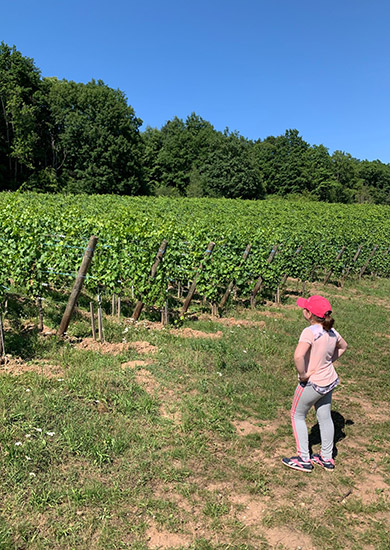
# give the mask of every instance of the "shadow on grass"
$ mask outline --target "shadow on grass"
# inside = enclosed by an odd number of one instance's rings
[[[56,349],[61,342],[56,340],[55,336],[49,337],[43,339],[39,330],[35,327],[28,330],[24,330],[20,332],[8,331],[5,335],[5,352],[15,357],[19,357],[25,361],[31,360],[35,358],[43,356],[47,351],[52,349],[54,345]]]
[[[331,414],[335,429],[334,439],[333,458],[337,456],[338,452],[336,444],[347,436],[344,431],[345,426],[354,424],[353,420],[346,420],[340,413],[336,411],[332,411]],[[311,429],[309,436],[309,450],[310,454],[314,454],[313,453],[312,445],[317,445],[321,443],[319,424],[317,422]]]

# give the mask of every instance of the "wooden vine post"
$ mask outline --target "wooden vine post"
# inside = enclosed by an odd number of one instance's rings
[[[379,246],[375,245],[372,250],[369,257],[366,262],[364,266],[361,269],[359,275],[359,279],[360,279],[366,270],[368,266],[378,247]]]
[[[256,301],[256,297],[261,288],[263,284],[263,280],[262,276],[260,276],[257,281],[255,286],[252,291],[250,298],[250,303],[252,308],[256,307],[255,306]],[[273,246],[272,250],[267,260],[267,264],[271,264],[279,247],[279,245],[274,245],[276,246]]]
[[[227,302],[232,291],[235,283],[235,282],[234,278],[229,284],[226,291],[219,304],[219,309],[223,309],[226,303]],[[241,268],[243,264],[246,260],[247,259],[251,249],[251,244],[249,244],[246,248],[239,266],[239,270]]]
[[[331,268],[326,275],[324,280],[324,284],[325,286],[328,282],[333,271],[333,268]],[[344,244],[341,249],[338,253],[336,257],[336,262],[339,261],[344,252],[345,248]]]
[[[102,344],[104,340],[103,315],[102,304],[102,302],[100,292],[98,295],[98,330],[99,340]]]
[[[168,288],[166,291],[166,296],[163,307],[162,306],[161,313],[161,323],[164,325],[162,326],[167,326],[169,323],[169,318],[168,299]]]
[[[40,297],[37,298],[38,316],[38,331],[41,332],[43,331],[43,317],[42,298]]]
[[[161,244],[156,256],[155,260],[152,266],[150,274],[150,278],[153,279],[155,278],[158,266],[162,260],[167,248],[168,241],[164,239]],[[132,316],[133,320],[137,321],[139,317],[143,308],[144,304],[141,298],[137,303],[133,312]]]
[[[361,252],[363,247],[360,245],[357,250],[352,260],[353,265],[355,263],[360,255]],[[342,287],[344,283],[350,272],[352,268],[352,266],[349,266],[345,272],[343,276],[341,282]]]
[[[197,281],[202,270],[203,266],[203,262],[208,259],[211,255],[215,244],[214,242],[210,242],[207,249],[205,253],[206,254],[205,259],[200,265],[196,273],[188,293],[181,310],[181,315],[184,315],[187,311],[191,302],[196,289]]]
[[[5,355],[4,336],[3,326],[2,315],[0,311],[0,364],[2,364],[4,363],[6,359]]]
[[[98,239],[96,236],[91,236],[84,254],[84,256],[71,293],[63,316],[57,334],[60,338],[63,336],[67,329],[77,301],[83,285],[84,284],[84,280],[92,260]]]
[[[90,312],[91,322],[92,336],[94,341],[96,341],[96,333],[95,320],[94,309],[94,305],[92,301],[90,303]]]

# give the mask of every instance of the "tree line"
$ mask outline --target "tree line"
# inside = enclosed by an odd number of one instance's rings
[[[2,42],[0,46],[0,190],[24,189],[45,192],[125,194],[130,195],[159,195],[261,199],[271,196],[296,197],[332,202],[390,204],[390,164],[357,159],[342,150],[330,154],[325,145],[311,145],[304,140],[296,129],[288,129],[283,135],[251,140],[227,129],[223,132],[217,131],[211,123],[192,112],[185,120],[175,117],[159,129],[148,127],[141,132],[142,121],[136,114],[122,91],[112,89],[100,80],[82,83],[42,76],[33,59],[23,56],[17,49]]]

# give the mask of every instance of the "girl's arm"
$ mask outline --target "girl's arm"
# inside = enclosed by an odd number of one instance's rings
[[[348,346],[346,342],[343,338],[340,338],[340,339],[337,344],[335,351],[332,357],[332,362],[334,362],[340,358],[346,350]]]
[[[310,349],[310,344],[306,342],[299,342],[295,350],[294,355],[294,361],[299,377],[300,382],[306,382],[309,378],[306,372],[306,363],[305,358]]]

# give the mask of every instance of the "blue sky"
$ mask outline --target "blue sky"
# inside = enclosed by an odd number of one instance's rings
[[[288,128],[296,128],[308,143],[327,146],[330,152],[342,150],[359,159],[390,161],[390,2],[386,0],[291,1],[283,0],[136,0],[43,0],[37,1],[13,0],[3,3],[0,21],[0,39],[32,58],[42,74],[79,82],[101,79],[109,86],[123,91],[138,117],[147,125],[159,128],[175,115],[185,119],[192,111],[211,123],[218,130],[229,128],[250,139],[263,139],[270,135],[280,135]]]

